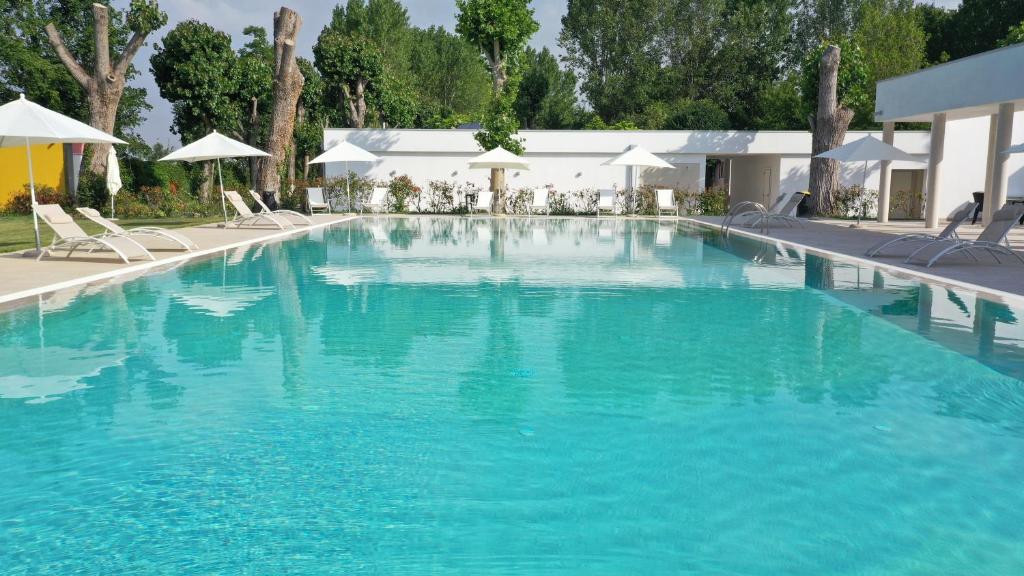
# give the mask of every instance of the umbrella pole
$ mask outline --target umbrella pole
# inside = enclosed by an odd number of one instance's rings
[[[865,189],[866,183],[866,177],[868,162],[865,160],[862,175],[862,185],[859,191],[858,197],[857,226],[860,227],[861,225],[861,218],[863,211],[863,193]]]
[[[216,161],[217,165],[219,184],[220,191],[221,195],[222,205],[222,209],[224,220],[225,226],[228,221],[227,217],[226,208],[226,204],[224,192],[223,178],[222,175],[220,159],[218,158]]]
[[[350,185],[351,181],[349,169],[348,161],[345,162],[346,182],[346,191],[348,199],[348,208],[349,212],[354,212]]]
[[[41,252],[41,242],[38,218],[36,211],[37,202],[36,197],[36,193],[34,185],[34,179],[32,157],[30,140],[26,137],[25,141],[28,164],[29,179],[30,187],[30,195],[33,219],[35,241],[36,247],[35,253],[30,255],[39,255]]]

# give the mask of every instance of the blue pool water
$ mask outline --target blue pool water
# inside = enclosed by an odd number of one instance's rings
[[[359,221],[278,243],[238,250],[143,278],[57,293],[0,315],[0,565],[2,574],[697,574],[1018,575],[1024,573],[1024,309],[787,249],[674,224],[650,222],[412,218]]]

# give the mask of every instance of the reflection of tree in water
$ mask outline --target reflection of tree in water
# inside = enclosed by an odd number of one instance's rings
[[[805,285],[808,287],[823,290],[831,290],[835,288],[834,271],[834,264],[832,260],[812,253],[807,253],[805,259]]]
[[[479,416],[488,415],[501,418],[513,416],[520,413],[525,406],[532,379],[535,375],[523,363],[522,344],[519,339],[518,308],[522,287],[516,283],[483,285],[479,287],[477,301],[472,304],[478,311],[478,324],[482,329],[482,333],[478,333],[477,347],[467,353],[477,360],[471,369],[460,374],[458,392],[463,403],[473,414]]]

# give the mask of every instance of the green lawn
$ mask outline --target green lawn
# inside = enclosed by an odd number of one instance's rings
[[[0,253],[10,252],[34,247],[33,225],[31,216],[0,216]],[[142,226],[158,226],[168,228],[174,228],[190,226],[219,221],[220,217],[209,217],[205,218],[175,218],[153,219],[124,219],[116,221],[123,227],[128,228]],[[76,218],[76,222],[88,233],[94,234],[104,231],[101,227],[83,218]],[[41,238],[44,245],[50,244],[52,238],[52,233],[45,224],[40,223]]]

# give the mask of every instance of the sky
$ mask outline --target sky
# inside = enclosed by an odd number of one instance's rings
[[[147,89],[149,102],[153,107],[138,131],[150,145],[159,142],[175,148],[180,144],[178,137],[169,131],[172,120],[171,104],[161,98],[149,70],[149,59],[152,53],[152,44],[179,22],[192,18],[205,22],[230,34],[237,49],[243,43],[242,30],[248,25],[259,25],[272,32],[274,11],[284,5],[296,10],[304,20],[298,43],[300,55],[312,59],[312,47],[336,4],[336,0],[160,0],[160,6],[169,16],[168,26],[151,35],[150,40],[133,61],[141,73],[131,84]],[[541,28],[531,41],[531,45],[537,48],[547,47],[558,55],[557,39],[561,26],[561,19],[566,10],[566,0],[533,0],[532,5]],[[455,0],[404,0],[412,25],[423,28],[436,25],[455,30]],[[959,4],[959,0],[918,0],[953,9]],[[111,3],[119,9],[127,9],[130,0],[115,0]]]

